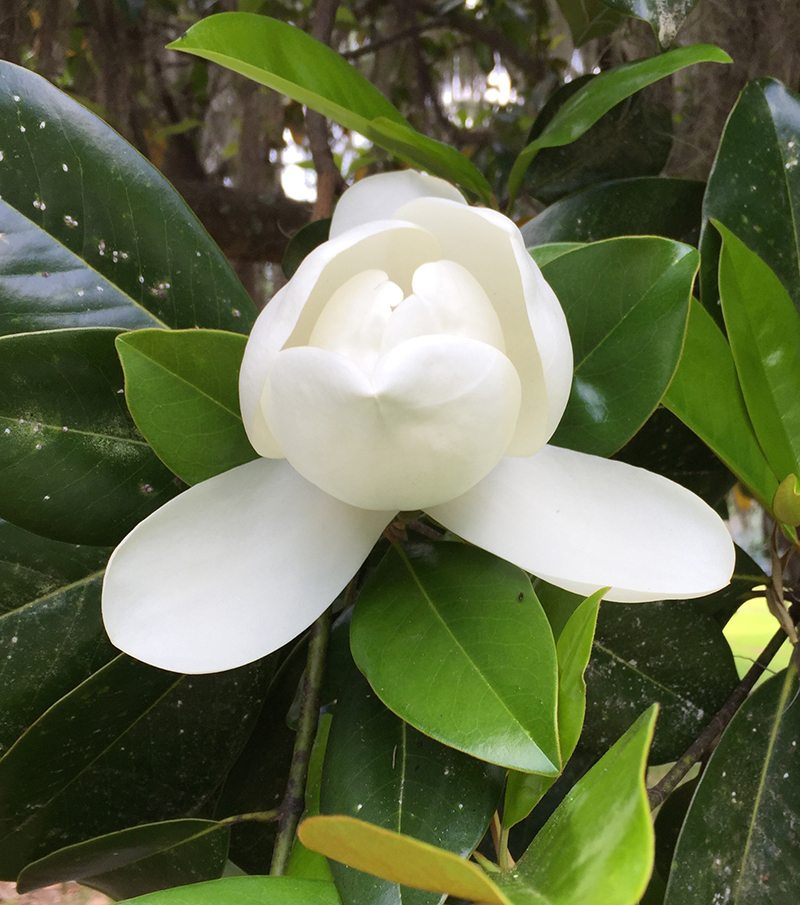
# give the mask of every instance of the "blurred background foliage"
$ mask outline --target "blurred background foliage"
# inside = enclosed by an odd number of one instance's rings
[[[0,56],[42,74],[103,117],[169,177],[204,222],[260,305],[283,279],[278,267],[290,236],[308,220],[316,190],[305,117],[301,106],[222,69],[164,48],[198,19],[220,11],[241,10],[270,15],[312,31],[315,4],[309,0],[6,0],[0,7]],[[645,22],[623,16],[612,7],[626,4],[593,0],[347,0],[338,5],[331,42],[396,104],[417,128],[468,153],[498,186],[540,112],[544,119],[575,83],[614,65],[658,52],[657,36]],[[768,74],[796,88],[800,79],[800,3],[796,0],[703,0],[685,5],[691,10],[677,37],[678,43],[716,42],[734,56],[734,67],[692,67],[623,105],[606,123],[603,137],[589,136],[566,154],[543,155],[528,177],[528,197],[518,213],[524,219],[565,194],[602,179],[661,173],[703,180],[708,173],[726,116],[747,79]],[[344,179],[393,165],[363,139],[334,127],[331,136],[335,159]]]

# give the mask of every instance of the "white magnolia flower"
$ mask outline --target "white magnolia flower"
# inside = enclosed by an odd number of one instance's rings
[[[696,495],[662,477],[625,464],[546,445],[567,406],[573,367],[570,339],[561,306],[528,254],[516,225],[498,212],[468,206],[461,195],[444,181],[409,171],[369,177],[345,192],[334,213],[330,240],[314,250],[258,318],[248,343],[240,375],[241,410],[248,436],[261,458],[192,487],[139,524],[113,553],[106,575],[103,602],[105,625],[114,644],[145,662],[189,674],[222,670],[250,662],[285,644],[318,617],[350,580],[397,511],[422,509],[459,536],[559,586],[584,594],[610,585],[609,601],[701,597],[727,584],[734,565],[733,545],[722,521]]]

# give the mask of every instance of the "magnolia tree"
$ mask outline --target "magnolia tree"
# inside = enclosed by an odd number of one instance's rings
[[[397,159],[395,170],[362,178],[344,192],[330,219],[298,233],[285,260],[288,281],[258,316],[228,263],[169,183],[101,120],[40,77],[10,64],[0,64],[0,421],[2,712],[0,719],[0,877],[25,891],[68,878],[147,905],[425,905],[456,900],[494,905],[782,905],[796,902],[800,865],[799,710],[794,663],[752,690],[782,643],[796,644],[797,601],[789,579],[800,519],[800,232],[800,98],[768,78],[748,84],[731,112],[708,185],[655,175],[595,183],[554,202],[520,229],[516,220],[533,165],[562,153],[641,89],[688,66],[729,61],[714,45],[683,46],[601,73],[553,101],[502,180],[492,182],[462,153],[414,130],[393,105],[335,52],[289,24],[252,13],[227,13],[196,22],[173,46],[277,90],[365,137]],[[733,544],[717,510],[735,480],[772,515],[770,578]],[[745,600],[763,593],[776,620],[773,640],[741,679],[721,629]],[[613,4],[646,17],[666,41],[691,3]]]

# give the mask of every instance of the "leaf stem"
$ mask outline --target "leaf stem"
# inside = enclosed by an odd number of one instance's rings
[[[304,807],[305,789],[309,760],[318,724],[320,693],[324,672],[330,628],[330,610],[328,609],[317,620],[311,628],[306,668],[302,680],[300,695],[300,716],[287,785],[279,810],[279,826],[274,845],[270,875],[283,875],[287,867],[298,823]]]
[[[787,638],[785,630],[781,627],[770,640],[743,678],[704,730],[662,779],[648,791],[648,795],[651,809],[655,809],[672,793],[693,766],[712,748],[719,737],[730,722]]]

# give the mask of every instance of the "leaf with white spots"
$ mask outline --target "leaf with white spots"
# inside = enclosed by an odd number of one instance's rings
[[[32,723],[0,760],[0,880],[13,880],[26,865],[69,845],[139,824],[188,816],[208,816],[213,809],[217,792],[252,729],[264,699],[264,688],[274,669],[274,660],[266,659],[237,670],[202,676],[183,676],[160,671],[120,654],[68,693]]]
[[[108,551],[102,548],[73,546],[39,537],[0,520],[0,684],[4,704],[0,710],[0,756],[24,730],[50,706],[114,656],[114,650],[106,641],[100,615],[100,587]]]
[[[604,603],[600,609],[593,652],[586,674],[587,704],[582,743],[597,753],[604,751],[625,726],[642,710],[656,702],[661,705],[660,716],[652,748],[651,763],[662,763],[679,757],[722,704],[737,683],[737,674],[732,653],[718,622],[701,611],[695,602],[670,601],[635,604]]]
[[[113,342],[120,331],[102,327],[20,334],[0,338],[0,516],[26,529],[65,542],[111,545],[117,542],[141,520],[177,493],[180,484],[138,433],[125,406],[122,371]]]
[[[703,774],[679,838],[672,864],[665,905],[795,905],[800,884],[800,765],[800,705],[797,698],[797,678],[792,668],[764,683],[745,703],[728,727]]]
[[[0,62],[0,298],[0,335],[65,327],[112,326],[131,329],[144,326],[209,327],[248,333],[255,314],[252,302],[218,247],[171,185],[147,160],[99,118],[35,73],[6,62]]]

